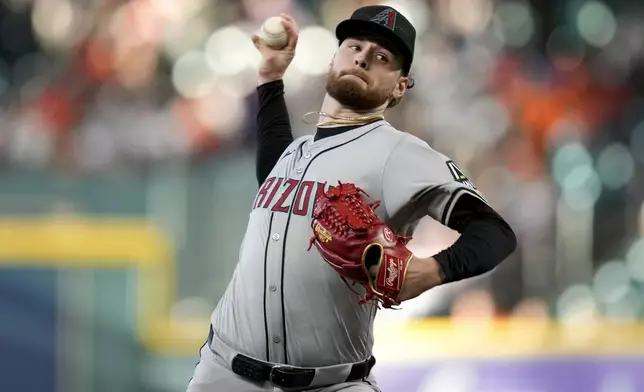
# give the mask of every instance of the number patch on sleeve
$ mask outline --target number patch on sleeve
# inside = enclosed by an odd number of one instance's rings
[[[465,185],[473,189],[477,189],[476,188],[472,182],[467,178],[454,162],[450,160],[446,162],[447,165],[450,172],[455,180],[456,181]]]

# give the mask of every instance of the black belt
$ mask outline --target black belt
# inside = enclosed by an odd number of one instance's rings
[[[277,387],[286,388],[305,388],[310,386],[313,381],[316,374],[315,368],[310,368],[294,367],[286,365],[272,365],[246,356],[242,354],[237,354],[232,362],[232,368],[233,372],[251,381],[258,383],[262,383],[268,381]],[[340,382],[348,382],[366,378],[375,364],[375,357],[371,356],[369,360],[352,365],[350,373],[345,380]]]
[[[232,371],[236,374],[250,381],[257,383],[269,382],[278,387],[288,389],[306,388],[310,386],[313,381],[316,374],[316,368],[311,368],[295,367],[287,365],[275,365],[260,361],[242,354],[237,354],[232,361]],[[359,380],[368,377],[376,361],[373,355],[369,359],[363,362],[353,364],[349,375],[343,380],[339,382],[347,382]],[[210,335],[208,340],[210,345],[211,335]]]

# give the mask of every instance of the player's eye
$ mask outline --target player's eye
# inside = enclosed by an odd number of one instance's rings
[[[389,61],[387,56],[383,54],[376,54],[376,56],[377,60],[382,62],[387,63]]]
[[[350,49],[354,51],[359,51],[360,49],[359,45],[352,45],[348,47],[350,48]]]

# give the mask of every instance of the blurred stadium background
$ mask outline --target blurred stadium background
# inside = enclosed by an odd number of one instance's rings
[[[207,331],[208,317],[232,275],[249,208],[257,189],[254,170],[257,54],[249,38],[265,18],[285,11],[295,16],[301,27],[298,52],[284,82],[295,135],[315,132],[300,120],[303,113],[320,108],[326,66],[337,44],[332,32],[337,22],[368,1],[329,0],[1,0],[0,27],[0,392],[168,392],[185,390]],[[419,33],[414,74],[417,85],[387,117],[396,126],[418,136],[454,158],[518,232],[520,247],[500,268],[484,277],[439,288],[377,318],[376,371],[385,392],[631,392],[644,390],[644,327],[644,82],[644,2],[633,0],[399,0],[390,2],[413,21]],[[457,234],[426,218],[411,245],[416,252],[428,255],[453,243]]]

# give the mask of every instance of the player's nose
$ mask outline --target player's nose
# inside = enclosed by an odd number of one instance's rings
[[[366,70],[368,67],[368,62],[364,53],[357,53],[354,61],[356,66],[357,66]]]

